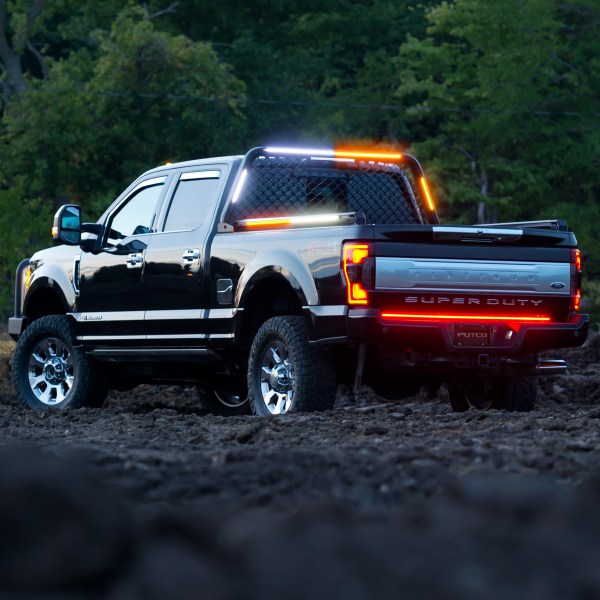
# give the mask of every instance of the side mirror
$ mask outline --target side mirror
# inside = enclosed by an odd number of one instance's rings
[[[81,241],[81,207],[67,204],[63,206],[55,213],[52,230],[52,236],[54,241],[60,244],[73,245],[79,245]]]

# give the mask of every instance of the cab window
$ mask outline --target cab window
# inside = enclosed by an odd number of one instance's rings
[[[134,193],[125,203],[123,203],[111,220],[107,240],[110,245],[118,244],[122,239],[134,235],[146,234],[151,232],[157,203],[163,188],[163,184],[147,186]]]
[[[164,228],[164,232],[196,229],[204,223],[212,207],[219,183],[220,171],[204,171],[193,173],[184,173],[180,178],[167,214]]]

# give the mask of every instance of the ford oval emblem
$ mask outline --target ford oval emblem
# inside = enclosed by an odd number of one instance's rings
[[[551,283],[550,287],[554,289],[562,289],[565,287],[565,283],[558,281],[556,282]]]

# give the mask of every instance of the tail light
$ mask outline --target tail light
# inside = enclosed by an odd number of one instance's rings
[[[342,268],[347,289],[348,304],[353,305],[368,305],[368,290],[373,289],[374,285],[375,262],[372,245],[367,243],[344,243],[342,251]]]
[[[575,311],[579,311],[581,302],[581,252],[577,249],[571,249],[571,266],[570,273],[571,271],[570,291],[571,297],[570,310]]]

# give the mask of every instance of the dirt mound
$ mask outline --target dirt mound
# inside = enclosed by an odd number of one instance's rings
[[[567,374],[542,381],[537,408],[527,415],[494,410],[453,413],[442,393],[430,400],[425,393],[399,402],[385,402],[366,388],[357,401],[341,387],[334,411],[263,419],[255,416],[226,418],[203,414],[195,388],[141,386],[132,392],[111,394],[105,407],[53,413],[27,411],[16,405],[9,379],[11,343],[4,338],[0,354],[0,479],[4,488],[0,500],[0,596],[40,598],[198,598],[373,598],[421,597],[538,599],[600,596],[599,554],[597,506],[600,500],[600,366],[600,335],[593,333],[583,348],[555,353],[570,361]]]

